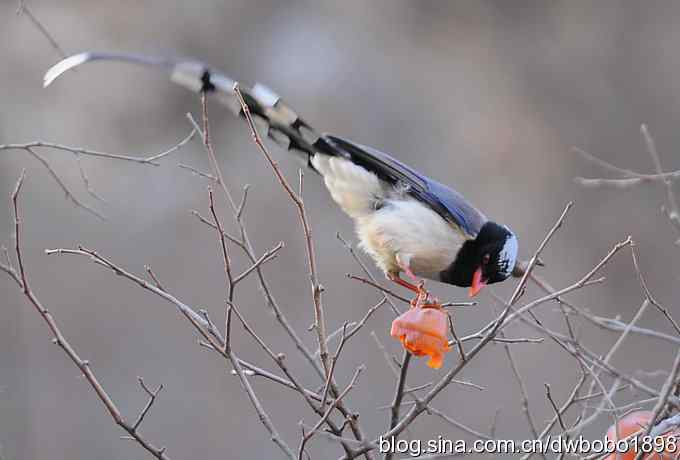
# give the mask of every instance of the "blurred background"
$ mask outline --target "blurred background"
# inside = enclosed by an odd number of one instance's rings
[[[641,122],[649,124],[666,170],[678,169],[680,106],[679,2],[554,1],[550,2],[279,1],[243,0],[197,2],[138,0],[106,2],[33,0],[27,4],[67,53],[89,50],[124,51],[199,58],[245,83],[263,82],[274,89],[318,130],[336,133],[387,152],[460,191],[493,218],[510,226],[519,235],[522,257],[528,258],[569,200],[576,202],[572,214],[544,255],[543,276],[560,288],[580,278],[619,240],[631,234],[639,246],[641,266],[656,297],[673,312],[680,290],[680,249],[672,243],[679,237],[660,210],[666,196],[660,184],[620,190],[584,190],[573,182],[574,176],[599,177],[604,173],[571,151],[577,146],[620,166],[642,172],[655,172],[639,131]],[[46,256],[43,249],[85,244],[140,275],[149,264],[172,293],[189,304],[207,308],[220,325],[223,317],[224,274],[215,233],[190,214],[191,208],[207,213],[207,182],[176,166],[181,162],[208,172],[208,160],[196,139],[156,167],[104,159],[82,158],[93,188],[108,201],[100,204],[85,192],[73,154],[49,150],[40,151],[79,198],[106,214],[105,223],[69,202],[45,169],[23,150],[0,151],[0,196],[8,197],[23,167],[28,171],[22,197],[24,254],[32,286],[127,416],[133,419],[146,401],[135,376],[166,387],[142,428],[144,434],[175,458],[281,458],[225,362],[197,345],[195,333],[173,306],[83,258]],[[167,149],[190,132],[186,112],[199,116],[200,98],[170,83],[162,73],[118,64],[95,64],[67,74],[48,89],[42,89],[42,74],[60,57],[25,15],[16,15],[18,1],[0,1],[0,144],[42,140],[143,157]],[[9,279],[0,278],[0,455],[2,459],[148,458],[148,454],[122,435],[75,367],[51,342],[46,326]],[[276,298],[310,348],[316,337],[306,329],[313,319],[303,240],[294,209],[250,139],[245,123],[213,102],[211,113],[213,141],[228,184],[237,195],[245,183],[252,186],[245,219],[258,254],[283,240],[286,248],[264,269]],[[314,233],[329,330],[361,317],[381,296],[344,276],[361,271],[336,237],[336,231],[355,242],[350,220],[336,209],[317,176],[306,175],[305,195]],[[453,385],[437,398],[436,407],[478,431],[488,432],[497,413],[496,437],[520,439],[530,438],[515,381],[502,346],[490,345],[459,377],[484,387],[484,391]],[[338,365],[338,381],[344,385],[360,362],[368,368],[347,400],[372,438],[389,424],[389,412],[377,407],[391,403],[395,380],[369,332],[373,330],[391,353],[401,356],[400,345],[388,336],[392,312],[383,307],[348,345]],[[555,399],[563,402],[578,377],[578,364],[548,340],[541,344],[512,345],[528,390],[532,414],[540,428],[553,414],[542,385],[549,382]],[[630,320],[643,299],[627,250],[606,267],[607,284],[571,295],[572,300],[599,315]],[[288,365],[310,389],[320,384],[275,321],[252,279],[238,287],[236,298],[241,311],[273,348],[288,355]],[[313,426],[317,418],[295,393],[255,378],[254,387],[288,444],[298,446],[300,419]],[[674,347],[650,338],[631,337],[613,359],[613,364],[658,388],[666,377],[642,372],[670,368]],[[493,317],[496,305],[487,292],[476,307],[453,312],[459,335],[475,332]],[[404,435],[406,439],[473,438],[424,413]],[[604,355],[618,336],[576,320],[581,341]],[[271,370],[275,367],[252,340],[236,326],[234,348],[244,358]],[[418,360],[412,363],[408,386],[426,383],[442,376]],[[320,437],[309,444],[312,458],[337,458],[342,450]],[[13,246],[12,215],[6,206],[0,207],[0,242]],[[550,303],[536,311],[547,326],[562,330],[562,317]],[[672,333],[666,321],[651,307],[639,324]],[[292,180],[299,165],[276,147],[271,150]],[[431,284],[440,298],[465,300],[465,290]],[[584,433],[598,439],[612,420],[604,415]],[[534,331],[517,324],[505,330],[509,337],[537,337]],[[628,390],[615,396],[618,403],[634,401],[642,396]],[[508,298],[513,282],[493,290]],[[227,227],[234,228],[223,202],[219,203]],[[235,264],[245,269],[246,263],[234,247]],[[457,355],[449,354],[446,366],[456,365]],[[539,295],[532,286],[524,300]]]

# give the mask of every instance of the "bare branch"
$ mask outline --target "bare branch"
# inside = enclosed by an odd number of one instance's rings
[[[235,283],[234,282],[231,269],[231,263],[226,244],[224,236],[224,232],[222,229],[222,225],[218,217],[215,209],[214,200],[212,189],[209,188],[208,192],[209,196],[209,202],[210,210],[212,214],[215,226],[217,227],[218,235],[218,240],[219,240],[222,253],[224,268],[227,284],[227,300],[229,303],[233,302],[234,288]]]
[[[399,376],[397,382],[393,401],[391,405],[391,416],[388,430],[392,429],[398,424],[401,405],[405,393],[404,393],[411,356],[411,354],[406,350],[404,350],[401,362]],[[385,455],[385,460],[389,460],[393,458],[394,452],[390,452]]]
[[[146,265],[145,264],[145,269],[147,273],[152,280],[155,284],[157,288],[163,291],[165,291],[164,287],[163,287],[153,271],[150,266]]]
[[[258,415],[259,420],[263,424],[270,434],[271,439],[284,453],[289,459],[295,459],[295,455],[288,445],[284,441],[274,426],[270,417],[260,402],[246,376],[238,358],[229,347],[227,352],[228,358],[237,374],[250,400]]]
[[[214,182],[218,179],[214,176],[210,174],[200,171],[192,166],[181,163],[178,163],[177,167],[184,169],[185,169],[196,175],[206,178]]]
[[[116,424],[120,426],[133,439],[156,458],[163,460],[169,459],[163,447],[158,448],[136,432],[137,426],[129,424],[102,385],[91,368],[90,362],[81,358],[62,332],[52,314],[39,300],[35,295],[29,285],[21,248],[21,220],[19,215],[18,198],[25,176],[23,171],[11,196],[12,208],[14,212],[15,238],[15,249],[19,272],[19,279],[23,294],[34,307],[47,325],[53,337],[53,342],[59,346],[80,371],[100,400],[104,405]]]
[[[554,416],[546,425],[537,438],[538,439],[544,439],[553,427],[567,410],[575,403],[579,392],[585,383],[586,381],[586,374],[582,372],[579,379],[572,389],[567,399],[563,405],[556,410],[556,414]],[[520,460],[528,460],[534,453],[526,453]],[[601,394],[597,395],[601,397]]]
[[[374,284],[378,284],[375,278],[366,265],[356,252],[351,244],[343,238],[341,234],[338,231],[335,236],[341,241],[343,245],[347,250],[350,254],[353,259],[361,268],[363,272]],[[401,312],[390,298],[386,295],[387,293],[383,289],[379,289],[382,291],[383,298],[388,301],[395,315],[398,316]]]
[[[452,418],[433,406],[432,404],[427,404],[425,410],[426,412],[434,414],[438,416],[447,423],[469,434],[481,439],[490,439],[493,437],[482,433]],[[383,354],[388,366],[394,375],[399,378],[401,373],[397,367],[399,363],[395,362],[389,354],[382,343],[374,332],[370,332],[372,337]],[[423,404],[422,399],[417,396],[413,391],[404,390],[404,394],[408,396],[414,402],[410,404],[416,406]],[[479,390],[485,389],[469,382],[454,380],[451,382],[458,384],[475,388]],[[392,409],[392,403],[386,408]],[[430,387],[433,383],[429,383],[426,387]],[[403,406],[407,403],[402,403],[401,406]]]
[[[339,356],[342,351],[345,344],[348,338],[346,332],[348,325],[347,321],[343,325],[341,338],[336,351],[330,360],[330,369],[322,393],[322,406],[325,406],[329,392],[334,373]]]
[[[251,363],[239,358],[239,362],[245,369],[246,375],[256,376],[260,376],[293,390],[299,391],[294,383],[278,376]],[[320,402],[322,398],[318,394],[306,388],[302,388],[305,395],[312,399]],[[209,344],[211,351],[218,351],[213,348]],[[236,375],[236,370],[231,372]]]
[[[233,278],[233,282],[234,286],[236,285],[259,267],[264,264],[272,260],[277,256],[279,251],[285,246],[282,240],[275,246],[266,252],[256,261],[249,267],[240,274]]]
[[[196,132],[192,130],[189,135],[169,149],[157,154],[144,158],[139,158],[126,155],[121,155],[68,146],[49,142],[37,141],[20,144],[4,144],[0,145],[0,150],[23,150],[38,160],[65,194],[66,198],[78,207],[103,220],[105,220],[104,216],[93,208],[79,200],[44,157],[35,150],[38,148],[49,148],[62,151],[70,152],[75,156],[81,179],[89,195],[100,201],[105,202],[103,198],[94,191],[88,177],[83,168],[80,160],[82,156],[89,156],[127,161],[158,166],[157,160],[179,149],[190,141],[194,136]]]
[[[529,406],[529,401],[525,383],[524,382],[518,368],[512,352],[509,345],[507,343],[503,345],[514,376],[518,384],[520,392],[522,410],[523,410],[530,432],[534,439],[538,439],[538,434],[536,426],[533,420]],[[543,452],[538,453],[545,459],[548,459]],[[547,385],[546,383],[546,388],[550,388]]]
[[[564,432],[567,429],[562,418],[562,415],[555,402],[552,397],[551,392],[550,385],[546,383],[544,384],[546,391],[546,397],[550,403],[556,415],[561,428]]]
[[[53,179],[62,190],[68,200],[72,202],[76,206],[86,211],[102,220],[106,220],[104,216],[93,208],[82,202],[74,195],[48,162],[32,148],[29,147],[24,149],[27,152],[41,163],[45,168]]]
[[[320,351],[319,356],[324,371],[324,375],[327,379],[330,371],[329,354],[327,347],[327,337],[322,300],[323,287],[318,280],[314,247],[310,225],[308,221],[303,198],[301,193],[296,193],[281,172],[276,161],[271,157],[258,132],[250,112],[237,83],[235,83],[233,89],[239,102],[254,141],[270,166],[280,184],[292,200],[297,209],[305,240],[314,309],[314,327],[317,337],[317,343]],[[331,393],[336,399],[338,408],[349,421],[354,436],[361,441],[364,437],[361,428],[357,421],[344,406],[341,400],[338,400],[338,390],[331,377]],[[204,113],[207,105],[205,93],[202,94]],[[241,217],[237,206],[231,205],[236,210],[237,220]],[[300,191],[302,191],[302,174],[300,174]],[[370,453],[366,453],[367,460],[371,457]]]
[[[679,210],[677,199],[673,190],[673,183],[670,176],[665,176],[663,181],[665,188],[668,207],[667,215],[671,223],[679,233],[680,231],[680,208]],[[640,129],[644,139],[647,150],[652,159],[657,174],[664,174],[659,155],[656,148],[655,143],[646,125],[642,124]]]
[[[519,317],[539,304],[591,284],[591,278],[620,250],[632,242],[630,238],[617,244],[595,267],[588,272],[578,281],[569,287],[526,305],[509,315],[512,305],[519,297],[535,263],[542,250],[554,234],[560,227],[572,203],[568,204],[560,217],[541,243],[531,259],[525,272],[513,293],[506,307],[498,318],[491,323],[489,330],[478,344],[467,353],[468,361],[462,361],[445,375],[440,381],[436,383],[423,399],[421,404],[416,404],[395,428],[382,434],[383,438],[395,436],[402,432],[416,417],[426,409],[428,403],[432,401],[442,390],[448,386],[456,375],[497,335],[498,331],[507,326],[513,318]],[[361,453],[374,449],[376,445],[375,441],[367,444],[356,452]]]
[[[302,460],[305,445],[311,437],[317,433],[319,429],[327,420],[333,410],[338,404],[355,385],[361,372],[366,368],[362,365],[357,368],[350,382],[345,389],[341,391],[327,409],[326,411],[313,428],[306,434],[302,438],[298,452],[298,460]]]
[[[680,327],[673,318],[667,309],[660,304],[653,296],[650,290],[639,266],[638,261],[636,247],[635,245],[631,245],[631,252],[634,268],[646,298],[646,300],[659,310],[667,319],[673,327],[678,335],[680,335]]]
[[[155,391],[150,390],[146,385],[142,377],[138,377],[138,381],[140,385],[150,398],[147,403],[140,413],[137,419],[133,425],[133,430],[137,430],[143,421],[145,417],[150,410],[156,399],[159,393],[163,388],[163,384],[159,384]]]
[[[236,307],[232,305],[232,308],[234,313],[241,323],[243,327],[251,336],[280,368],[289,379],[290,385],[288,385],[300,393],[307,402],[310,407],[320,413],[320,409],[313,403],[312,403],[310,398],[317,399],[321,399],[323,408],[325,401],[317,395],[313,395],[317,397],[315,398],[307,393],[297,381],[285,364],[285,355],[275,353],[253,329],[249,325]],[[243,361],[240,362],[244,365]],[[249,367],[249,365],[244,366]]]
[[[660,158],[653,139],[646,125],[642,124],[640,129],[644,140],[647,151],[652,160],[656,174],[643,174],[627,169],[616,166],[580,149],[572,149],[587,160],[608,171],[623,175],[623,178],[610,179],[600,178],[586,178],[578,177],[574,180],[582,186],[594,188],[601,187],[627,188],[647,183],[663,183],[665,188],[667,205],[664,209],[670,222],[675,229],[680,233],[680,209],[673,188],[673,181],[680,178],[680,170],[668,172],[664,172],[661,163]],[[680,238],[676,243],[680,245]]]
[[[277,179],[297,208],[305,238],[310,277],[312,288],[312,293],[315,309],[315,326],[320,354],[320,359],[328,376],[329,366],[328,360],[329,354],[326,345],[326,334],[323,307],[321,301],[321,294],[323,289],[318,280],[314,248],[310,226],[307,217],[303,199],[301,195],[295,192],[281,172],[276,161],[271,157],[258,132],[251,115],[250,110],[245,102],[237,84],[234,84],[234,91],[240,103],[254,141],[272,169]],[[302,175],[299,179],[302,183]]]
[[[660,415],[664,410],[673,391],[676,385],[679,371],[680,371],[680,350],[678,350],[670,373],[659,395],[658,401],[653,410],[653,414],[642,436],[642,439],[649,435],[659,419]],[[637,452],[634,460],[641,460],[644,454],[642,449]]]
[[[373,287],[377,289],[385,294],[388,294],[396,299],[409,304],[410,300],[403,297],[391,290],[383,287],[374,281],[365,278],[350,274],[345,275],[350,279],[359,281],[363,283]]]
[[[30,21],[47,40],[53,48],[62,59],[67,57],[67,54],[53,36],[38,18],[33,13],[26,3],[26,0],[20,0],[17,12],[18,15],[25,15]]]
[[[160,166],[157,160],[179,149],[188,143],[195,135],[197,131],[193,130],[188,135],[170,148],[159,153],[144,157],[136,157],[128,155],[103,152],[80,147],[75,147],[51,142],[41,141],[35,141],[24,143],[0,144],[0,150],[23,150],[39,148],[48,148],[56,150],[69,152],[76,156],[80,155],[101,158],[126,161],[153,166]]]

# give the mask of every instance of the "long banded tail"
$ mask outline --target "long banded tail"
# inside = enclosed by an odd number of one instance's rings
[[[216,99],[228,107],[237,115],[243,115],[242,109],[234,91],[235,81],[199,61],[157,57],[126,53],[83,52],[64,59],[49,69],[44,76],[44,86],[46,87],[65,72],[86,63],[96,61],[115,61],[162,68],[169,73],[170,80],[194,92],[204,91],[215,95]],[[265,130],[267,136],[283,147],[304,154],[307,160],[319,150],[314,145],[319,139],[320,135],[295,112],[285,104],[277,94],[267,87],[258,83],[251,88],[239,84],[239,88],[258,127]],[[328,145],[323,141],[324,150],[328,149]]]

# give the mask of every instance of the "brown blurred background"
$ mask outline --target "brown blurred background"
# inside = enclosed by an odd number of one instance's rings
[[[269,84],[318,129],[343,135],[386,151],[462,192],[489,215],[513,228],[520,238],[522,257],[528,257],[569,199],[576,203],[567,223],[546,252],[543,275],[560,288],[580,277],[618,240],[633,234],[653,293],[673,311],[679,293],[680,249],[672,244],[678,236],[660,212],[664,190],[655,185],[621,191],[580,189],[573,181],[574,175],[599,176],[603,173],[569,150],[576,145],[620,166],[646,172],[654,171],[638,130],[642,122],[649,124],[667,170],[680,168],[677,151],[680,116],[680,3],[671,1],[435,2],[395,1],[135,1],[103,2],[34,0],[28,6],[69,53],[88,49],[199,57],[238,80]],[[82,159],[94,187],[109,203],[99,204],[85,193],[73,155],[45,149],[44,155],[79,196],[109,217],[104,223],[69,203],[45,170],[23,151],[0,151],[0,196],[7,198],[22,168],[28,169],[21,205],[24,215],[24,247],[31,284],[128,417],[133,418],[146,400],[135,378],[167,386],[142,429],[149,439],[166,446],[172,458],[280,458],[226,363],[196,345],[196,335],[171,305],[81,258],[45,257],[43,249],[85,244],[139,274],[148,263],[172,292],[190,304],[206,307],[222,323],[223,270],[214,233],[190,215],[191,208],[207,212],[206,182],[177,167],[179,161],[208,171],[205,152],[196,140],[155,167],[102,159]],[[96,64],[70,73],[47,90],[41,89],[42,75],[59,57],[25,16],[16,16],[17,1],[0,2],[0,144],[44,140],[139,156],[162,151],[191,130],[184,113],[199,111],[199,98],[169,83],[161,73],[117,64]],[[124,439],[75,367],[51,341],[45,325],[10,280],[0,278],[0,454],[3,459],[148,458],[148,453]],[[316,340],[306,329],[312,319],[303,242],[295,212],[256,150],[242,121],[212,104],[213,139],[228,183],[237,192],[246,182],[252,186],[246,220],[258,253],[285,240],[280,257],[265,268],[275,295],[310,348]],[[329,330],[360,317],[380,298],[376,291],[346,279],[345,273],[360,271],[336,238],[336,230],[354,240],[349,219],[339,213],[315,175],[308,173],[305,193],[316,241]],[[437,398],[437,406],[456,419],[487,432],[498,408],[498,438],[529,438],[515,382],[501,346],[489,346],[460,377],[487,388],[483,392],[454,385]],[[372,437],[384,431],[389,413],[375,408],[391,402],[395,382],[369,332],[373,329],[392,353],[400,354],[400,346],[387,335],[392,313],[384,307],[349,344],[339,364],[338,382],[347,382],[355,366],[363,362],[369,367],[348,399]],[[555,399],[563,401],[577,377],[577,363],[548,342],[512,346],[529,389],[532,414],[540,427],[552,414],[542,384],[551,383]],[[571,296],[597,314],[629,320],[643,299],[627,251],[607,266],[608,283]],[[273,319],[251,279],[237,290],[241,310],[311,389],[319,384]],[[314,425],[316,418],[296,394],[257,379],[253,385],[288,443],[298,446],[299,419]],[[615,355],[614,364],[627,371],[667,369],[676,350],[653,339],[634,337]],[[492,318],[494,303],[485,293],[477,307],[455,313],[459,334],[472,333]],[[471,437],[423,414],[406,434],[406,438]],[[617,336],[578,321],[580,338],[595,351],[605,353]],[[274,366],[238,326],[234,346],[243,357],[273,370]],[[409,386],[425,383],[441,376],[418,361],[412,365]],[[339,447],[319,438],[310,444],[313,458],[337,458]],[[0,213],[0,240],[12,245],[11,213],[5,205]],[[562,319],[551,304],[538,312],[547,325],[561,329]],[[640,324],[669,332],[668,324],[651,308]],[[280,149],[271,148],[287,175],[294,179],[297,166]],[[437,285],[432,287],[441,297],[464,299],[465,290]],[[599,438],[610,421],[604,416],[584,434]],[[523,326],[510,326],[509,337],[536,336]],[[637,375],[651,385],[659,386],[665,377]],[[615,401],[633,401],[641,395],[623,391]],[[512,284],[508,283],[495,290],[507,297]]]

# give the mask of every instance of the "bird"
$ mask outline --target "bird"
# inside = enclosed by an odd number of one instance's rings
[[[238,84],[239,90],[254,120],[265,127],[268,137],[289,151],[297,153],[309,167],[321,175],[331,197],[354,222],[360,246],[374,261],[388,279],[416,293],[418,298],[423,292],[425,279],[469,289],[469,297],[475,297],[485,285],[502,282],[510,277],[517,263],[518,239],[509,227],[489,219],[457,191],[421,173],[381,151],[332,134],[320,134],[284,102],[274,91],[261,84],[256,84],[251,88]],[[45,88],[67,71],[92,61],[118,61],[161,68],[169,74],[170,80],[192,91],[213,95],[237,115],[244,116],[243,108],[235,93],[235,81],[198,60],[149,56],[140,54],[101,52],[82,52],[65,58],[50,68],[43,77]]]

